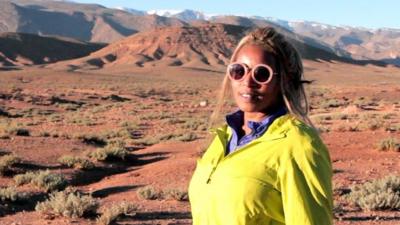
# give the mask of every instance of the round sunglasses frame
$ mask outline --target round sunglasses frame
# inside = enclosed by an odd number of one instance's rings
[[[232,81],[234,81],[239,82],[245,79],[245,78],[249,73],[250,70],[251,72],[251,76],[254,82],[259,83],[257,84],[263,85],[268,84],[272,79],[274,75],[277,75],[277,73],[273,71],[273,70],[269,65],[265,64],[258,64],[251,68],[247,65],[243,63],[239,63],[235,62],[236,63],[232,63],[227,66],[227,74]],[[271,73],[267,81],[261,82],[256,79],[255,78],[255,73],[254,75],[255,68],[260,67],[260,66],[265,68]],[[242,66],[244,69],[245,74],[240,79],[236,79],[233,77],[232,76],[230,72],[230,68],[234,65],[238,65],[237,64]]]

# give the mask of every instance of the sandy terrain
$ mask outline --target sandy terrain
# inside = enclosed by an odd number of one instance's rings
[[[220,83],[224,74],[222,67],[185,68],[179,67],[149,67],[122,67],[99,70],[75,71],[55,70],[36,67],[25,68],[21,70],[0,72],[0,109],[0,156],[13,153],[23,160],[0,178],[0,187],[15,185],[13,175],[45,169],[66,175],[70,185],[85,193],[90,193],[99,200],[101,206],[106,207],[123,200],[134,202],[139,208],[136,215],[120,218],[116,224],[191,224],[189,202],[169,199],[145,200],[137,196],[137,189],[149,185],[159,190],[174,188],[186,189],[196,160],[204,149],[208,136],[206,125],[213,108]],[[332,62],[305,61],[307,78],[315,81],[309,88],[312,109],[311,116],[330,151],[334,170],[335,210],[335,224],[340,225],[348,224],[367,225],[373,224],[400,225],[400,211],[365,211],[354,206],[345,198],[352,186],[389,175],[400,175],[400,151],[378,151],[378,142],[391,136],[400,140],[400,69],[394,67],[358,66]],[[34,210],[36,204],[46,198],[46,193],[29,184],[16,187],[17,190],[30,192],[34,195],[29,202],[0,204],[0,224],[96,224],[96,215],[78,219],[71,219],[63,217],[47,217]],[[58,157],[65,155],[82,156],[101,147],[101,143],[87,141],[93,136],[106,141],[113,139],[123,140],[129,153],[125,160],[115,160],[95,163],[97,169],[85,171],[68,168],[59,164]],[[9,127],[29,130],[29,135],[19,135],[9,131]],[[228,102],[227,112],[234,110],[234,102]]]

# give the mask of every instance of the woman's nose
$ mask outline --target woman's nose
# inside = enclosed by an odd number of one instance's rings
[[[249,71],[245,76],[242,81],[242,85],[245,85],[247,87],[257,87],[258,84],[255,82],[251,75],[251,71]]]

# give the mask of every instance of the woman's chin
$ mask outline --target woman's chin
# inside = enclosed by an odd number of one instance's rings
[[[262,110],[258,108],[260,107],[257,107],[257,105],[251,104],[240,104],[239,107],[240,110],[244,112],[258,112]]]

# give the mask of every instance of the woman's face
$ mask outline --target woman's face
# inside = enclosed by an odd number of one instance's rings
[[[268,65],[272,68],[273,72],[277,72],[275,57],[270,53],[266,51],[261,47],[254,45],[244,45],[237,55],[235,62],[247,65],[249,69],[243,80],[237,81],[231,79],[231,85],[234,99],[239,108],[246,113],[263,113],[267,115],[274,112],[282,104],[282,100],[279,82],[279,74],[275,74],[270,82],[266,84],[260,84],[255,82],[250,74],[255,65],[260,64],[264,64]]]

